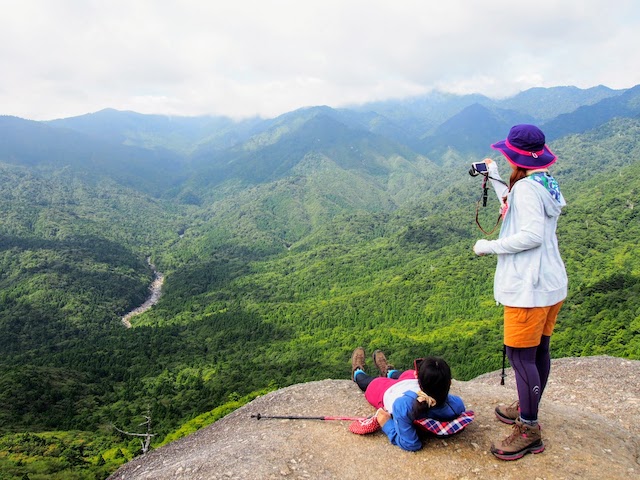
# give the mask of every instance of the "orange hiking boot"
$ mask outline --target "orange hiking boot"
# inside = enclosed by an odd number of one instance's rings
[[[498,458],[502,460],[516,460],[522,458],[525,454],[530,453],[535,454],[543,452],[545,448],[541,436],[541,429],[539,425],[532,426],[524,424],[518,419],[514,422],[512,433],[504,439],[491,446],[491,453]]]

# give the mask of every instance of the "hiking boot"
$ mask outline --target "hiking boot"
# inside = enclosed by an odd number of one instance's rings
[[[365,352],[362,347],[358,347],[353,351],[351,359],[352,369],[352,375],[351,379],[355,381],[354,375],[353,375],[355,371],[359,369],[364,371],[365,363]]]
[[[497,418],[502,422],[510,425],[514,424],[519,417],[520,413],[519,408],[519,401],[517,400],[510,405],[500,405],[495,408],[495,413]]]
[[[545,448],[541,438],[541,429],[539,425],[531,426],[525,424],[518,418],[514,423],[512,433],[504,439],[496,444],[492,444],[491,449],[491,453],[498,458],[502,460],[516,460],[522,458],[525,454],[530,453],[535,454],[543,452]]]
[[[393,366],[388,363],[385,354],[380,350],[375,350],[372,355],[373,361],[376,366],[380,372],[381,376],[387,377],[389,370],[393,370]]]

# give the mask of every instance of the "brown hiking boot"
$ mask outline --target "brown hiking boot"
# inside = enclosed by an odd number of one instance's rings
[[[510,405],[500,405],[495,408],[495,412],[496,416],[501,422],[512,425],[518,419],[520,414],[519,405],[519,401],[517,400]]]
[[[364,370],[365,364],[365,350],[361,347],[357,347],[353,352],[351,357],[352,371],[351,378],[355,381],[353,374],[357,369]]]
[[[372,355],[373,361],[376,366],[380,372],[381,376],[386,377],[389,371],[393,369],[393,367],[387,361],[385,354],[380,350],[375,350]]]
[[[498,458],[502,460],[516,460],[522,458],[525,454],[530,453],[536,454],[544,451],[544,445],[541,438],[541,429],[539,425],[531,426],[522,423],[521,419],[517,419],[513,425],[513,430],[511,434],[501,441],[491,445],[491,453]]]

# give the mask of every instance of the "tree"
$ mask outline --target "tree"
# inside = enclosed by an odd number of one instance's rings
[[[143,437],[144,439],[140,439],[142,452],[144,454],[149,450],[151,439],[156,435],[151,433],[151,418],[150,413],[151,412],[147,411],[147,415],[143,416],[146,420],[138,425],[139,426],[147,425],[147,429],[146,433],[137,433],[127,432],[118,428],[114,424],[113,427],[114,429],[123,434],[131,436]]]

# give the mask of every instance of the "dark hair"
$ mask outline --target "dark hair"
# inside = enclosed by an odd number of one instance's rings
[[[450,388],[452,377],[450,367],[444,359],[437,357],[426,357],[420,364],[418,368],[418,382],[422,391],[436,400],[436,406],[440,406],[444,404],[447,398]]]

